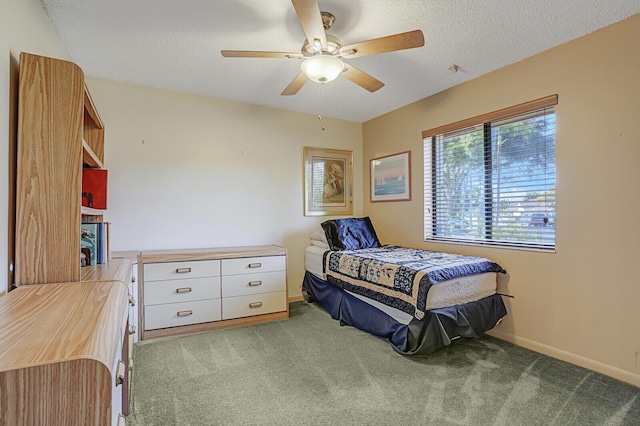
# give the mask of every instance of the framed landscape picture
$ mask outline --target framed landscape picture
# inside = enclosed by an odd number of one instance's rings
[[[373,159],[370,162],[370,186],[371,202],[392,201],[406,201],[411,200],[410,169],[410,151],[400,153]]]
[[[304,160],[304,216],[336,215],[348,215],[353,214],[352,189],[353,159],[353,151],[351,151],[305,147],[303,156]]]

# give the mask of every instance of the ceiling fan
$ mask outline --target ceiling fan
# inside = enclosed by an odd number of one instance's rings
[[[326,33],[331,27],[334,21],[334,16],[330,13],[320,11],[317,0],[291,0],[298,18],[307,37],[299,53],[291,52],[221,50],[222,57],[270,58],[304,59],[301,65],[301,71],[284,90],[281,95],[295,95],[309,79],[319,83],[327,83],[342,75],[351,81],[369,91],[373,92],[384,86],[382,82],[355,67],[350,64],[345,64],[342,59],[349,59],[424,46],[424,36],[421,30],[416,30],[360,42],[343,46],[338,38]]]

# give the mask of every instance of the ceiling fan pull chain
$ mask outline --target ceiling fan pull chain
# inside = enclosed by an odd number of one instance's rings
[[[319,84],[319,90],[318,111],[318,118],[320,123],[321,129],[321,131],[325,132],[325,126],[323,125],[322,116],[322,110],[323,90],[324,84]]]

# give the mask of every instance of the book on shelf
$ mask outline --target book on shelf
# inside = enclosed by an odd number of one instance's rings
[[[106,238],[104,239],[105,241],[105,251],[106,255],[105,256],[106,262],[109,262],[111,260],[110,239],[109,237],[110,233],[110,222],[105,222],[105,232]]]
[[[91,223],[81,223],[81,251],[80,256],[81,262],[81,266],[90,266],[107,263],[110,259],[109,238],[109,222],[93,222]]]

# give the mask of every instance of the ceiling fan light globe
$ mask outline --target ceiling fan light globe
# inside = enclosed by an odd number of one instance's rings
[[[344,64],[339,58],[327,55],[318,55],[306,59],[302,64],[301,67],[302,72],[311,80],[318,83],[326,83],[336,79],[344,69]]]

